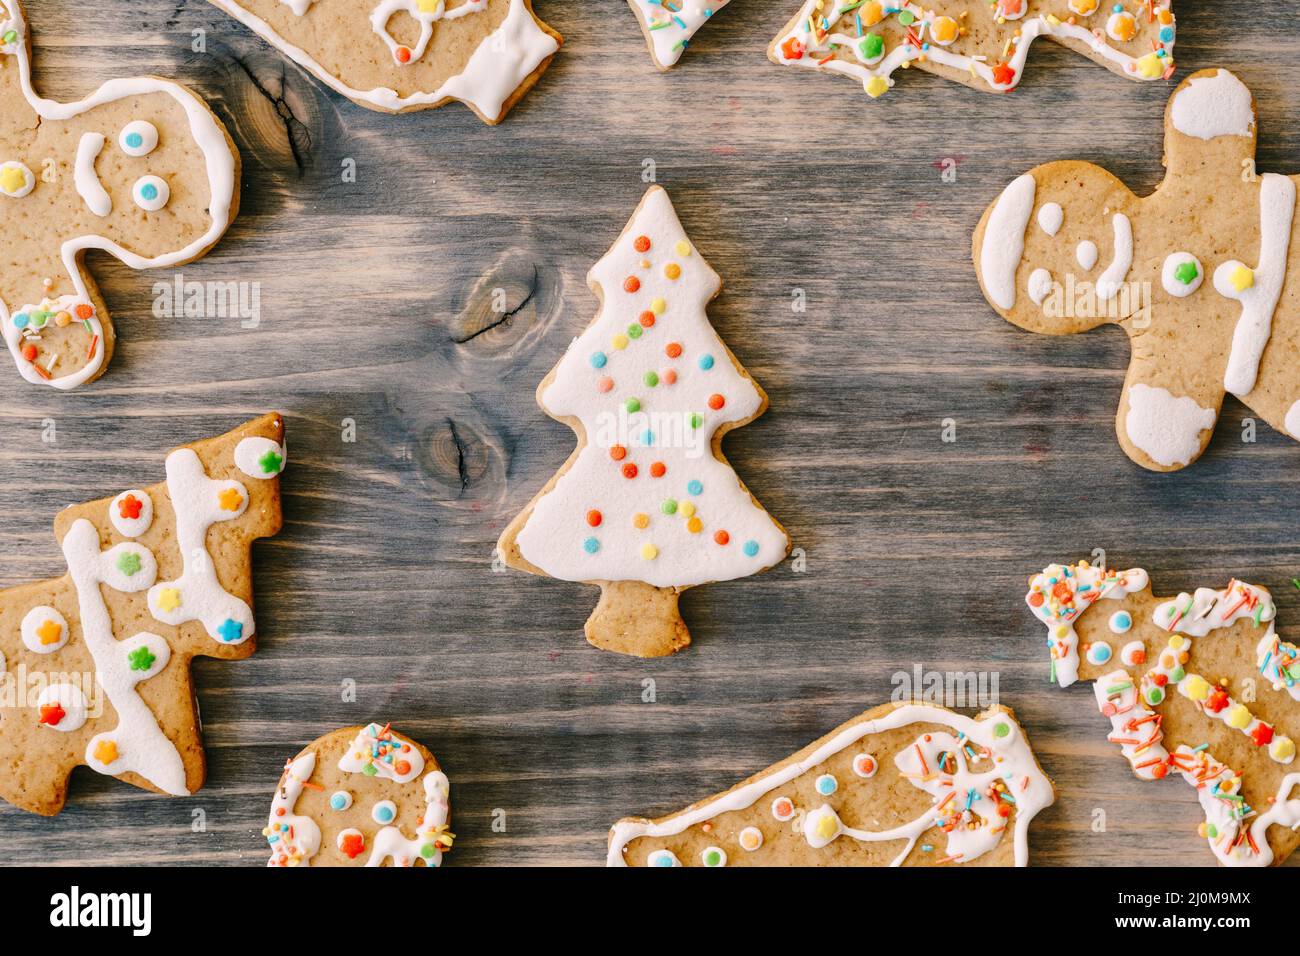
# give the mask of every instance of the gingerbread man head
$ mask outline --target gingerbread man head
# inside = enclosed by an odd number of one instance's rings
[[[18,0],[0,0],[0,240],[6,265],[0,276],[0,321],[6,343],[23,377],[66,390],[102,375],[114,347],[114,332],[105,304],[82,260],[87,250],[104,250],[136,270],[182,265],[205,254],[225,231],[238,207],[239,157],[223,126],[197,95],[172,82],[151,76],[108,81],[86,100],[64,104],[39,97],[31,82],[30,35]]]
[[[1300,380],[1294,358],[1300,345],[1300,289],[1286,281],[1292,257],[1300,246],[1291,242],[1297,188],[1292,177],[1255,173],[1255,111],[1251,93],[1237,77],[1226,70],[1205,70],[1188,77],[1173,94],[1166,111],[1165,179],[1152,195],[1139,198],[1101,167],[1078,161],[1049,162],[1014,180],[985,212],[974,235],[973,258],[986,299],[1009,321],[1031,331],[1058,335],[1085,331],[1107,322],[1121,325],[1132,339],[1132,357],[1118,412],[1117,432],[1127,455],[1151,470],[1173,471],[1193,462],[1207,446],[1225,394],[1231,392],[1277,429],[1300,439]]]
[[[1274,628],[1276,607],[1267,589],[1234,580],[1221,590],[1204,588],[1169,599],[1154,598],[1147,573],[1140,569],[1117,571],[1082,563],[1050,566],[1030,579],[1026,602],[1047,629],[1053,679],[1064,688],[1080,679],[1092,681],[1098,709],[1111,726],[1107,740],[1119,747],[1139,779],[1182,779],[1194,788],[1206,818],[1198,831],[1222,865],[1259,866],[1281,862],[1300,845],[1300,784],[1294,735],[1300,731],[1300,649],[1281,639]]]

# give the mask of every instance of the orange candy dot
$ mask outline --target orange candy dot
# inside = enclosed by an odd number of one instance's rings
[[[723,395],[714,393],[708,400],[709,407],[714,410],[719,410],[726,404]]]
[[[37,348],[31,344],[25,344],[22,350],[23,358],[30,362],[34,362],[37,356]]]
[[[638,320],[641,325],[645,328],[650,328],[654,326],[656,320],[653,312],[647,310],[641,313]]]
[[[640,288],[640,280],[634,276],[630,276],[625,279],[623,286],[625,291],[629,293],[636,293]]]
[[[641,235],[636,238],[634,242],[634,247],[638,253],[646,253],[651,247],[651,241],[647,236]]]
[[[664,273],[667,278],[671,280],[675,280],[679,278],[681,274],[681,270],[679,265],[675,263],[670,263],[665,266]]]
[[[398,47],[396,51],[396,58],[399,62],[404,64],[409,62],[411,58],[411,51],[405,47]]]
[[[713,537],[715,542],[719,545],[727,545],[729,542],[729,534],[724,530],[718,530]]]
[[[666,355],[671,358],[678,358],[682,353],[682,347],[679,343],[673,342],[667,345],[665,349]]]
[[[673,369],[669,369],[661,373],[661,380],[666,384],[671,385],[676,383],[677,379],[677,372]]]
[[[399,760],[394,763],[394,770],[399,776],[403,776],[409,773],[411,768],[409,761],[405,760]]]
[[[1041,592],[1034,592],[1029,597],[1028,602],[1031,606],[1036,608],[1042,606],[1044,602],[1044,598]]]
[[[92,306],[85,303],[77,305],[75,309],[76,317],[80,320],[85,320],[90,318],[94,314],[94,310]]]
[[[600,511],[593,509],[587,512],[586,519],[587,523],[592,527],[596,527],[601,524],[603,519]]]
[[[633,463],[625,463],[622,468],[622,473],[625,478],[632,479],[636,477],[638,472],[637,466]]]
[[[662,462],[654,462],[651,466],[651,475],[656,478],[662,477],[666,472],[666,465]]]
[[[603,376],[597,381],[596,386],[599,392],[606,393],[612,390],[614,383],[611,377]]]
[[[611,458],[616,461],[622,461],[626,456],[627,450],[624,446],[618,445],[612,445],[609,452]]]

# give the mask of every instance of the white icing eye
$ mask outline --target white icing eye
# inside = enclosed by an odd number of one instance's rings
[[[725,867],[727,863],[727,855],[721,847],[711,846],[704,849],[701,854],[701,861],[705,867]]]
[[[159,136],[156,126],[147,121],[138,120],[128,123],[122,130],[119,137],[119,145],[123,152],[132,157],[142,157],[153,151],[158,144]]]
[[[1121,650],[1120,656],[1122,663],[1128,666],[1140,666],[1146,662],[1146,651],[1144,643],[1140,641],[1134,641],[1125,645]]]
[[[666,868],[674,868],[681,867],[680,861],[672,851],[665,849],[652,851],[647,857],[646,864],[651,867]]]
[[[330,808],[336,811],[342,811],[351,807],[353,802],[351,794],[345,791],[335,791],[330,798]]]
[[[1132,618],[1130,613],[1126,611],[1116,611],[1109,619],[1108,624],[1111,631],[1116,634],[1123,634],[1128,632],[1132,628],[1133,624]]]
[[[1102,665],[1109,661],[1113,655],[1113,651],[1109,643],[1102,641],[1098,641],[1089,645],[1087,652],[1087,658],[1090,663],[1094,665]]]
[[[10,198],[21,198],[31,193],[35,186],[35,177],[29,168],[17,161],[8,161],[0,164],[0,193]]]
[[[157,211],[162,209],[168,202],[170,195],[169,187],[165,180],[157,176],[147,175],[137,180],[132,189],[133,198],[137,205],[147,211]]]
[[[1184,252],[1175,252],[1165,258],[1161,276],[1163,289],[1173,297],[1183,297],[1193,294],[1200,286],[1204,277],[1204,270],[1202,264],[1194,255]]]
[[[376,803],[372,810],[372,817],[377,823],[384,824],[392,823],[396,819],[397,813],[396,805],[391,801],[386,800]]]
[[[39,654],[49,654],[62,648],[67,642],[69,634],[66,619],[58,610],[48,606],[37,606],[28,611],[21,621],[20,630],[23,643],[29,650]]]
[[[861,753],[854,757],[852,765],[854,773],[861,778],[869,778],[874,776],[878,769],[878,763],[871,754]]]
[[[758,827],[750,826],[741,830],[738,836],[738,841],[742,849],[751,852],[756,851],[763,845],[764,839],[762,831]]]

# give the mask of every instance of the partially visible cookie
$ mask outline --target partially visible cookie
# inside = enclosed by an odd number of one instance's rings
[[[421,744],[376,722],[365,726],[340,729],[317,739],[286,764],[274,797],[267,827],[263,830],[272,851],[267,866],[440,866],[455,837],[448,829],[450,816],[449,783],[432,754]]]
[[[996,706],[972,719],[937,706],[907,703],[883,705],[856,717],[804,749],[717,796],[660,819],[625,818],[610,830],[607,859],[609,866],[825,866],[1028,865],[1028,828],[1037,813],[1054,802],[1055,789],[1040,767],[1011,710]]]
[[[627,0],[638,16],[653,59],[660,70],[666,70],[677,63],[692,37],[714,14],[727,4],[730,0]]]
[[[562,37],[534,15],[530,0],[375,0],[363,4],[350,0],[211,0],[217,6],[240,21],[337,92],[364,107],[383,112],[398,113],[437,107],[455,99],[467,105],[486,123],[497,124],[542,75],[562,42]]]

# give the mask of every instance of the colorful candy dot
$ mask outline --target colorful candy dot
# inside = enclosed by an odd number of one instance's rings
[[[745,542],[743,546],[743,551],[746,556],[753,557],[757,555],[759,551],[759,545],[757,541],[752,539]]]
[[[641,546],[639,553],[642,558],[646,560],[654,560],[658,555],[658,548],[653,544],[647,542]]]
[[[677,502],[673,499],[667,499],[661,503],[661,510],[664,514],[669,515],[675,514],[677,510]]]
[[[600,544],[597,538],[593,537],[587,537],[583,543],[583,548],[586,553],[591,554],[595,554],[599,552],[600,548]]]
[[[698,365],[701,370],[707,371],[713,368],[714,364],[714,360],[713,356],[709,354],[705,354],[700,357],[698,361]]]
[[[625,478],[630,479],[634,479],[638,473],[638,467],[633,463],[627,463],[622,466],[622,473]]]
[[[671,342],[665,348],[666,355],[670,358],[677,358],[681,356],[682,352],[682,347],[679,343]]]
[[[720,530],[714,533],[713,539],[715,543],[721,546],[725,546],[730,542],[728,531]]]
[[[586,520],[589,526],[593,527],[597,527],[602,523],[603,517],[601,511],[594,509],[590,509],[586,515]]]
[[[635,276],[628,276],[625,280],[623,285],[624,289],[627,293],[636,293],[640,288],[640,280]]]
[[[699,496],[703,491],[703,484],[698,480],[691,480],[687,485],[687,493],[693,496]]]
[[[676,281],[681,276],[681,267],[676,263],[668,263],[664,268],[664,275],[670,280]]]
[[[834,793],[838,788],[838,782],[834,776],[830,774],[825,774],[818,777],[815,782],[815,788],[820,795],[824,796],[828,796]]]
[[[642,513],[637,513],[633,518],[633,525],[638,529],[645,529],[649,524],[649,515]]]
[[[660,461],[656,461],[651,464],[650,471],[652,477],[658,478],[663,477],[666,472],[666,465]]]
[[[647,387],[656,387],[659,383],[659,375],[654,371],[647,371],[642,378]]]
[[[607,357],[605,353],[601,351],[597,351],[590,356],[590,363],[593,368],[599,369],[604,368],[607,363]]]
[[[651,249],[651,241],[646,235],[640,235],[634,241],[634,247],[636,251],[643,254]]]

